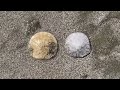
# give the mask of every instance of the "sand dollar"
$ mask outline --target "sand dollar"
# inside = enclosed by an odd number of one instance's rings
[[[84,33],[78,32],[77,32],[70,34],[66,39],[65,44],[65,48],[68,54],[71,56],[76,58],[83,57],[89,54],[91,50],[90,45],[90,43],[88,38]]]
[[[49,59],[53,57],[53,55],[54,57],[57,52],[57,41],[55,37],[50,33],[46,32],[40,32],[38,33],[37,33],[31,37],[30,41],[29,42],[28,46],[31,51],[32,58],[33,57],[37,59]]]

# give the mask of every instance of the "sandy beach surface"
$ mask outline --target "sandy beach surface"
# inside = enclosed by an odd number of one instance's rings
[[[120,12],[118,11],[0,11],[0,79],[119,79],[120,77],[120,42],[119,44],[120,38]],[[31,37],[35,34],[35,33],[43,31],[44,31],[52,33],[56,38],[58,42],[59,48],[57,53],[55,57],[49,60],[37,60],[31,57],[28,48],[28,43]],[[69,34],[73,33],[74,32],[82,32],[86,34],[90,40],[91,44],[92,50],[90,54],[83,58],[74,58],[67,55],[64,46],[65,40]]]

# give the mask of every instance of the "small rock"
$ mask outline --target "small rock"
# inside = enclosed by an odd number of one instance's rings
[[[76,58],[83,57],[89,54],[91,50],[89,41],[88,37],[83,33],[78,32],[70,34],[66,39],[65,44],[65,46],[66,50],[69,55]]]
[[[30,50],[32,50],[31,54],[33,55],[31,56],[37,59],[49,59],[53,57],[53,55],[54,57],[57,52],[57,41],[55,37],[51,34],[47,32],[38,32],[40,33],[36,33],[36,34],[31,37],[33,38],[31,38],[28,46]]]

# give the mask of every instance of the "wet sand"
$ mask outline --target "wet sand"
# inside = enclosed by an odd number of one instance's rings
[[[119,22],[120,16],[120,12],[104,12],[103,14],[99,13],[97,15],[93,15],[96,13],[92,11],[61,11],[63,12],[55,11],[33,11],[29,12],[21,11],[0,11],[0,79],[55,79],[109,79],[120,78],[120,47],[119,43],[120,37],[119,38],[120,32],[120,26]],[[31,36],[40,31],[46,31],[52,33],[56,38],[58,42],[59,46],[59,48],[56,56],[53,58],[49,60],[36,60],[30,56],[30,54],[28,48],[28,43],[31,37]],[[67,36],[74,32],[81,32],[85,33],[88,37],[90,39],[91,43],[92,50],[90,54],[83,58],[74,58],[67,55],[64,46],[65,40]],[[102,18],[100,19],[97,18]]]

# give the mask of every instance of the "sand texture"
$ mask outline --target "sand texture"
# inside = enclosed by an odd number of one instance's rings
[[[120,77],[120,12],[118,11],[83,11],[0,11],[0,79],[119,79]],[[54,58],[52,58],[49,60],[36,60],[32,57],[30,55],[28,48],[28,44],[30,40],[31,37],[38,32],[48,32],[54,35],[57,40],[58,46],[58,51]],[[88,37],[90,41],[92,50],[91,49],[91,53],[87,56],[83,58],[75,58],[71,57],[66,53],[64,45],[65,41],[65,40],[70,34],[76,32],[80,32],[85,33]]]

